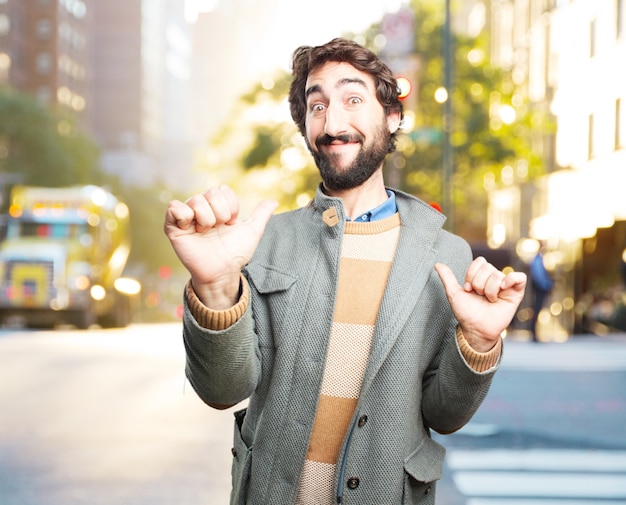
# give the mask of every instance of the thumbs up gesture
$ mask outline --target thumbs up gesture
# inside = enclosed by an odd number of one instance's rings
[[[496,344],[502,332],[507,328],[523,298],[527,279],[523,272],[512,272],[506,275],[489,263],[482,257],[478,257],[471,264],[468,269],[462,286],[458,283],[456,278],[448,266],[438,263],[435,268],[444,286],[448,300],[466,339],[472,348],[479,352],[487,352]]]
[[[267,200],[260,203],[246,220],[239,220],[240,201],[230,187],[224,185],[212,188],[202,194],[196,195],[183,202],[176,200],[169,203],[165,218],[164,230],[177,256],[190,273],[193,288],[200,300],[208,307],[215,310],[230,308],[238,300],[241,269],[249,262],[259,243],[268,221],[278,205],[275,201]]]

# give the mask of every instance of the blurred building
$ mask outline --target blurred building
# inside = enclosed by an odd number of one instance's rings
[[[534,184],[525,182],[523,174],[524,160],[520,160],[519,167],[512,167],[513,176],[508,185],[490,193],[489,240],[493,247],[514,247],[523,259],[529,259],[540,241],[546,244],[550,252],[547,257],[557,282],[552,301],[543,319],[552,338],[565,338],[573,332],[590,330],[588,318],[599,293],[609,293],[612,286],[620,284],[619,271],[622,251],[626,246],[626,199],[623,194],[626,183],[626,113],[624,104],[626,96],[626,18],[623,0],[491,0],[489,7],[492,37],[492,57],[495,64],[511,70],[516,85],[529,100],[533,109],[553,118],[556,126],[555,134],[536,134],[532,140],[534,150],[543,155],[549,173]]]
[[[117,175],[129,184],[146,185],[158,181],[174,189],[184,189],[192,167],[191,110],[191,77],[192,27],[185,19],[184,0],[0,0],[0,85],[5,84],[36,96],[43,105],[61,104],[75,112],[84,128],[96,141],[103,151],[102,164],[104,169]]]
[[[91,44],[89,32],[91,13],[88,0],[0,0],[0,85],[8,85],[32,94],[44,105],[58,103],[73,110],[85,127],[89,122],[90,110],[89,106],[90,94],[89,71]]]
[[[174,189],[183,189],[191,170],[191,143],[190,100],[191,27],[184,18],[184,2],[176,0],[109,0],[92,2],[93,18],[93,57],[91,66],[93,87],[93,134],[104,150],[102,162],[105,169],[132,184],[147,185],[159,181]]]

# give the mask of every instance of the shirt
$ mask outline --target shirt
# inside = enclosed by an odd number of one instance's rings
[[[362,214],[353,220],[356,222],[368,222],[383,219],[391,216],[397,212],[397,208],[395,196],[395,193],[387,189],[386,191],[389,198],[378,206]]]

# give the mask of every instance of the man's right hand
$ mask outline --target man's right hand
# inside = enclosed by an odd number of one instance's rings
[[[275,201],[267,200],[260,203],[249,218],[243,221],[239,220],[239,200],[230,187],[222,185],[190,198],[184,203],[177,200],[172,201],[168,206],[165,219],[164,230],[178,257],[190,273],[193,288],[200,300],[209,308],[219,310],[229,308],[238,301],[241,269],[248,263],[257,247],[268,221],[278,205]]]

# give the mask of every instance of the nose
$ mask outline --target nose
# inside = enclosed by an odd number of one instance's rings
[[[326,110],[324,129],[325,134],[332,137],[336,137],[348,131],[347,120],[344,110],[340,107],[335,105],[329,104]]]

